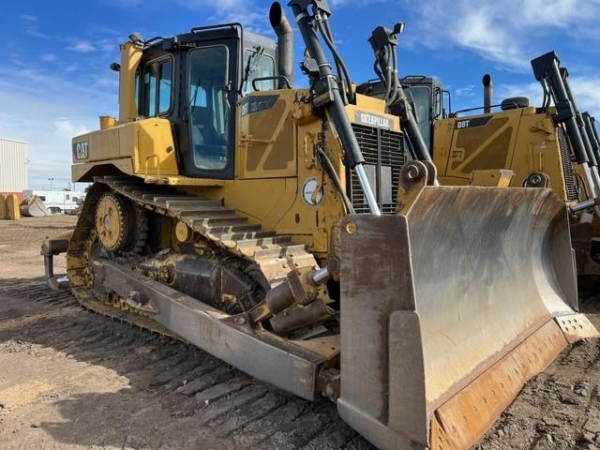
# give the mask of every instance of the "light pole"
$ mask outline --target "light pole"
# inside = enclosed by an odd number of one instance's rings
[[[53,182],[54,178],[48,178],[48,179],[50,182],[50,189],[52,192],[52,180]]]

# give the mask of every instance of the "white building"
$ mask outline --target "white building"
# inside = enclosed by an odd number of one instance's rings
[[[27,156],[27,145],[25,142],[2,138],[0,138],[0,194],[17,194],[21,200],[23,191],[28,189]]]

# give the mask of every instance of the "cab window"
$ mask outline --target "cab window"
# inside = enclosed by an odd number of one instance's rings
[[[265,54],[260,50],[248,48],[244,50],[243,65],[244,63],[244,73],[245,81],[242,90],[243,96],[254,91],[253,82],[256,78],[273,77],[275,70],[275,64],[274,59],[270,56]],[[255,83],[258,90],[270,90],[275,89],[275,80],[271,79],[272,80],[262,80]]]
[[[431,131],[432,117],[431,118],[432,109],[431,111],[432,94],[429,86],[414,85],[409,87],[410,94],[411,94],[414,101],[414,109],[418,122],[418,126],[426,144],[430,149],[431,137]]]
[[[172,80],[173,64],[171,59],[169,58],[148,63],[144,68],[142,79],[144,96],[142,115],[149,117],[164,115],[170,111],[172,102],[172,88],[173,90]]]
[[[231,110],[231,106],[228,101],[228,93],[230,89],[228,69],[229,49],[224,45],[194,49],[190,54],[189,89],[189,122],[195,166],[203,170],[221,170],[227,167],[229,130],[229,122]]]

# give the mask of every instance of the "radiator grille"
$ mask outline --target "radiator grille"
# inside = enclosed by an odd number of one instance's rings
[[[565,183],[565,189],[567,200],[578,200],[578,193],[576,176],[572,164],[573,158],[571,154],[570,148],[566,134],[563,128],[559,126],[557,127],[558,141],[563,168],[563,172]]]
[[[382,213],[392,215],[395,211],[400,169],[405,162],[405,155],[402,133],[355,124],[352,126],[365,160],[364,168]],[[357,214],[364,213],[369,213],[368,205],[355,172],[349,169],[347,192]]]

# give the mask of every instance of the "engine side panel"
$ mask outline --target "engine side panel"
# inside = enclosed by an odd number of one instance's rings
[[[176,150],[170,122],[166,119],[152,118],[109,127],[73,138],[73,164],[72,173],[74,182],[91,182],[94,176],[105,175],[95,172],[94,168],[101,165],[114,166],[115,170],[141,177],[177,176],[179,172],[177,167]]]
[[[434,129],[434,162],[439,171],[440,183],[448,185],[458,185],[469,184],[473,172],[478,170],[505,169],[512,170],[515,175],[510,186],[521,187],[532,172],[542,172],[548,174],[552,188],[560,198],[567,199],[567,188],[563,171],[565,162],[559,140],[559,131],[548,114],[538,112],[533,108],[522,108],[492,114],[445,119],[436,121]]]

